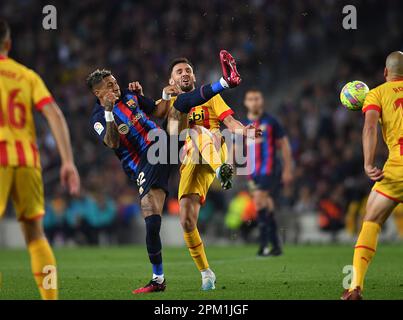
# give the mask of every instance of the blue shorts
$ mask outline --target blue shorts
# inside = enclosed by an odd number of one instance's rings
[[[270,195],[274,196],[273,197],[277,196],[279,192],[281,187],[281,183],[280,174],[274,174],[270,175],[261,175],[250,177],[248,183],[250,191],[262,190],[263,191],[268,191]]]
[[[141,200],[152,189],[162,189],[168,196],[168,183],[171,165],[167,164],[157,164],[153,165],[149,163],[147,157],[147,152],[142,157],[139,164],[137,168],[136,174],[131,178],[137,185],[139,193]]]

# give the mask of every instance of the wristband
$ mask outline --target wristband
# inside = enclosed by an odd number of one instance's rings
[[[171,96],[170,94],[166,94],[164,90],[163,89],[162,96],[162,100],[169,101],[171,100]]]
[[[109,111],[105,111],[105,118],[106,122],[113,122],[114,120],[113,112]]]

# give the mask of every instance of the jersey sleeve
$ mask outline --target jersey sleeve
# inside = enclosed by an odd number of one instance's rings
[[[367,94],[362,111],[364,113],[370,110],[374,110],[379,112],[381,115],[382,111],[382,108],[381,103],[378,92],[375,88],[374,90],[372,90]]]
[[[45,84],[41,78],[38,74],[31,70],[30,73],[32,82],[32,97],[35,108],[39,111],[42,111],[43,107],[49,103],[54,102],[54,100],[48,89]]]
[[[225,102],[221,96],[221,95],[217,94],[212,100],[212,106],[213,110],[221,122],[225,120],[224,119],[230,115],[234,114],[234,112]]]
[[[277,120],[277,119],[272,120],[274,121],[273,125],[274,131],[274,137],[276,140],[281,139],[286,136],[283,126]]]
[[[104,138],[106,133],[106,121],[103,113],[101,112],[100,112],[93,115],[90,122],[90,125],[95,134],[101,142],[104,142]]]
[[[138,101],[140,107],[147,115],[151,115],[156,109],[156,102],[152,99],[141,95],[137,95]]]

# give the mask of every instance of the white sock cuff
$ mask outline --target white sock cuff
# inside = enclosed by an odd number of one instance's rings
[[[221,77],[219,81],[223,88],[229,88],[229,86],[225,79],[222,77]]]

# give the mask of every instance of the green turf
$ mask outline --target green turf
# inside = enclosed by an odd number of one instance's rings
[[[164,248],[164,263],[168,286],[166,292],[149,295],[133,296],[130,290],[146,283],[150,276],[150,269],[144,246],[130,247],[94,248],[71,248],[59,249],[55,251],[59,267],[60,299],[239,299],[338,299],[342,290],[343,266],[351,263],[352,251],[351,246],[308,246],[286,247],[284,256],[278,258],[260,259],[255,257],[255,247],[240,246],[224,247],[207,247],[210,264],[217,276],[217,289],[213,292],[200,292],[200,276],[185,248]],[[365,299],[403,299],[403,251],[400,245],[380,245],[377,255],[368,273],[365,295]],[[37,299],[38,295],[30,270],[28,254],[23,250],[0,250],[0,271],[2,275],[2,282],[0,292],[0,299]]]

